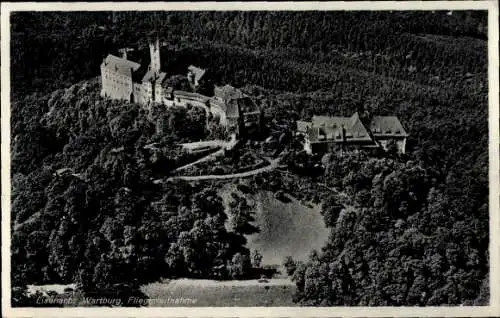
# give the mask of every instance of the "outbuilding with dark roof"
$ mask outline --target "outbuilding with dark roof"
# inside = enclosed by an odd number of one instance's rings
[[[198,86],[201,79],[202,79],[206,72],[206,70],[200,68],[192,65],[191,64],[188,68],[188,74],[187,76],[190,83],[196,86]]]
[[[297,121],[297,133],[305,136],[305,148],[310,152],[324,152],[332,150],[333,148],[350,146],[371,148],[379,146],[387,150],[391,142],[395,144],[399,152],[404,153],[408,135],[401,124],[398,118],[394,116],[375,116],[368,121],[365,121],[366,117],[362,119],[357,112],[350,117],[313,116],[311,122],[301,121]]]

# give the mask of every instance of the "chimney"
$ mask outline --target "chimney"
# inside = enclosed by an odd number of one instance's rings
[[[127,48],[122,48],[118,50],[121,54],[121,58],[126,60],[127,58]]]

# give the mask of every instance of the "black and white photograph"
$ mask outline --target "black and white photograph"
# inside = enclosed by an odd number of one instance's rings
[[[453,308],[477,308],[489,308],[497,303],[491,265],[498,262],[498,247],[492,247],[492,213],[498,212],[498,175],[498,158],[498,104],[498,83],[492,83],[491,63],[498,65],[498,3],[479,0],[479,6],[449,7],[415,10],[400,8],[369,10],[369,1],[358,10],[322,8],[298,10],[291,4],[275,10],[254,6],[247,10],[233,3],[180,9],[149,6],[147,11],[103,3],[103,7],[48,7],[42,10],[2,7],[2,234],[3,277],[2,302],[11,310],[40,307],[59,309],[93,308],[102,309],[171,307],[298,308],[350,307]],[[491,52],[491,28],[495,28],[496,54]],[[496,11],[496,25],[492,25],[491,11]]]

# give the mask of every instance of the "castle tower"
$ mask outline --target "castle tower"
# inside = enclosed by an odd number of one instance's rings
[[[161,66],[160,59],[160,49],[158,37],[155,42],[149,44],[150,50],[151,63],[150,66],[151,71],[157,76],[159,75]]]

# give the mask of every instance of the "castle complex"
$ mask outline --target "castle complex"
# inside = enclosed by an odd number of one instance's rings
[[[150,51],[150,63],[145,70],[139,63],[128,60],[126,50],[122,51],[121,57],[110,54],[104,59],[101,65],[101,77],[102,83],[101,96],[117,100],[123,100],[133,103],[137,103],[147,107],[153,103],[169,106],[182,106],[186,107],[189,105],[201,107],[213,118],[230,131],[239,134],[260,126],[260,110],[250,97],[243,94],[240,90],[228,85],[221,87],[215,87],[213,98],[198,93],[176,90],[166,84],[167,74],[161,71],[160,50],[159,40],[149,45]],[[188,67],[187,78],[193,91],[199,86],[206,71],[192,65]]]
[[[159,40],[150,45],[150,64],[145,68],[138,63],[131,61],[127,59],[127,50],[123,50],[121,58],[110,54],[104,59],[101,65],[101,73],[102,85],[101,96],[140,104],[147,107],[153,103],[164,105],[168,107],[177,106],[186,107],[190,105],[203,108],[207,113],[209,117],[225,127],[228,132],[240,135],[259,128],[261,124],[261,111],[249,96],[229,85],[214,88],[212,97],[193,92],[175,90],[167,85],[167,74],[161,71]],[[381,148],[387,150],[393,146],[400,154],[405,152],[407,134],[397,117],[391,116],[369,116],[356,113],[350,117],[313,116],[311,122],[297,121],[297,134],[304,136],[304,148],[307,153],[324,153],[340,147],[361,148]],[[205,74],[205,70],[192,65],[188,67],[187,78],[192,90],[196,91]]]

